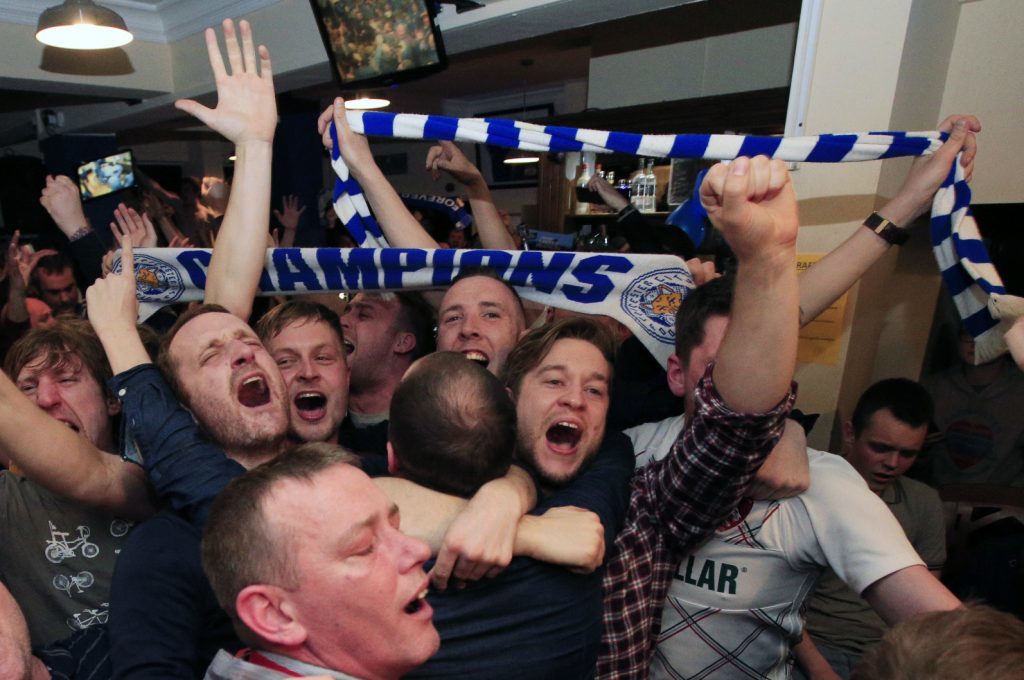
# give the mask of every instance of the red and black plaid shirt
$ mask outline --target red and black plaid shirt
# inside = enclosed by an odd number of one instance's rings
[[[614,551],[604,576],[603,635],[597,669],[598,678],[647,678],[660,627],[661,611],[670,583],[684,554],[714,532],[741,499],[756,472],[781,435],[785,419],[795,400],[795,384],[785,399],[768,413],[755,415],[731,412],[712,386],[710,365],[696,390],[696,414],[673,446],[671,454],[637,471],[632,480],[630,505],[624,527],[615,540]]]

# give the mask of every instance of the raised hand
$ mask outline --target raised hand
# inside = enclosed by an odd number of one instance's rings
[[[31,273],[31,266],[30,261],[31,253],[27,247],[19,247],[20,231],[16,230],[8,246],[5,270],[6,275],[9,281],[10,292],[12,296],[24,292]]]
[[[111,272],[91,285],[86,292],[87,307],[89,319],[101,338],[123,332],[135,333],[138,311],[132,240],[123,234],[120,238],[122,250],[121,259],[121,270],[118,274]]]
[[[459,147],[450,141],[442,140],[428,150],[425,166],[435,181],[440,179],[441,171],[446,172],[462,184],[467,185],[483,182],[483,177],[479,170],[463,153]]]
[[[130,240],[134,248],[151,248],[157,246],[157,236],[153,225],[148,215],[141,215],[133,208],[126,207],[124,203],[120,203],[114,211],[115,221],[110,223],[110,229],[119,242],[126,238]]]
[[[88,226],[82,207],[78,188],[71,179],[63,175],[55,176],[49,175],[46,179],[46,185],[43,190],[40,198],[40,202],[63,233],[69,238],[77,232]]]
[[[218,100],[216,109],[210,109],[193,100],[176,100],[175,107],[194,116],[238,146],[250,142],[271,142],[277,122],[277,113],[269,51],[261,44],[258,49],[259,59],[258,69],[250,24],[244,20],[239,22],[240,41],[231,19],[225,19],[222,25],[230,70],[226,69],[222,54],[218,45],[215,31],[211,28],[206,29],[205,35],[210,64],[215,78]]]
[[[896,196],[878,212],[904,228],[922,214],[930,210],[933,197],[947,176],[958,154],[962,152],[960,159],[967,181],[972,177],[977,150],[976,133],[981,131],[981,123],[975,116],[955,114],[948,117],[940,123],[938,129],[944,132],[950,132],[949,138],[934,154],[917,158]]]
[[[295,195],[286,195],[282,197],[282,204],[283,210],[273,209],[273,213],[276,218],[281,224],[285,230],[296,230],[302,214],[306,209],[305,205],[299,206],[299,198]]]
[[[339,153],[351,172],[358,177],[366,171],[377,168],[366,137],[353,131],[347,121],[344,99],[338,96],[331,105],[320,116],[318,120],[318,133],[321,134],[323,144],[328,150],[334,146],[329,131],[329,124],[333,120],[336,128],[339,145]]]
[[[189,237],[182,235],[175,235],[170,241],[168,245],[169,248],[190,248],[195,247]]]
[[[757,259],[781,254],[788,257],[796,240],[799,224],[796,198],[785,163],[762,156],[752,158],[740,157],[728,164],[718,162],[708,173],[701,187],[700,198],[713,224],[722,231],[728,243],[740,261]]]

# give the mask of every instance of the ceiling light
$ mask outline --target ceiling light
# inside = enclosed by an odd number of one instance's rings
[[[92,0],[65,0],[64,4],[48,8],[42,12],[38,21],[36,37],[39,42],[54,47],[70,49],[107,49],[122,46],[131,42],[133,38],[121,16],[112,10],[95,4]]]
[[[363,110],[378,109],[388,107],[391,103],[389,99],[366,97],[361,97],[353,100],[346,100],[345,104],[345,108],[349,110]]]
[[[504,164],[511,165],[537,163],[541,159],[534,152],[514,151],[507,156],[503,161]]]

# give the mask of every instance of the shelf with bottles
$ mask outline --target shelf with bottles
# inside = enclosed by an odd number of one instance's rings
[[[568,205],[568,217],[615,215],[622,206],[608,206],[599,194],[587,188],[593,173],[597,174],[614,187],[625,200],[634,205],[643,213],[652,215],[665,214],[668,206],[665,202],[670,173],[670,160],[639,157],[622,154],[605,154],[593,158],[593,171],[586,155],[577,167],[574,179],[568,180],[576,186]]]

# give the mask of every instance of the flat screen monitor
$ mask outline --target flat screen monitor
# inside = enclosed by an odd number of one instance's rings
[[[135,175],[132,151],[126,150],[111,155],[83,163],[77,167],[78,183],[82,200],[86,201],[131,188],[135,185]]]
[[[444,69],[447,63],[440,31],[436,24],[431,0],[310,0],[335,78],[343,89],[383,86],[415,78]]]

